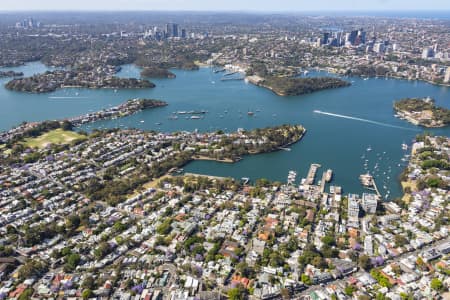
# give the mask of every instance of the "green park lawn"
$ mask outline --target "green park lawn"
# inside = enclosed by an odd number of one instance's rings
[[[24,143],[26,147],[37,148],[43,148],[51,144],[67,144],[75,140],[86,139],[85,136],[72,131],[65,131],[62,129],[56,129],[43,134],[41,136],[34,138],[27,138]]]

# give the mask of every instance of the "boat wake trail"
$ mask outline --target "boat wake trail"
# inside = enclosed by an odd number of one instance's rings
[[[384,123],[366,119],[360,118],[344,115],[327,112],[322,111],[318,110],[314,110],[313,112],[319,114],[335,117],[341,118],[358,121],[372,124],[387,127],[405,130],[414,131],[420,131],[417,129],[411,128],[393,125],[392,124]]]
[[[56,96],[52,96],[54,97],[47,97],[50,99],[86,99],[89,97],[75,97],[63,96],[65,97],[61,96],[62,97]]]

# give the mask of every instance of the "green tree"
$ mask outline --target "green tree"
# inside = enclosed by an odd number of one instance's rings
[[[66,131],[70,131],[74,128],[73,127],[72,123],[66,120],[62,122],[61,127],[61,128]]]
[[[237,264],[236,269],[241,275],[241,276],[249,278],[253,276],[254,272],[253,268],[252,268],[244,261]]]
[[[26,289],[25,289],[23,293],[19,296],[18,300],[27,300],[31,299],[32,294],[33,296],[34,290],[32,288],[28,288]]]
[[[372,265],[371,261],[369,256],[365,255],[361,255],[358,259],[358,263],[359,267],[360,267],[365,270],[368,271],[371,269]]]
[[[95,288],[94,282],[95,282],[93,277],[91,276],[87,276],[83,281],[81,285],[82,288],[85,289],[91,290]]]
[[[156,230],[158,234],[165,235],[167,235],[172,230],[171,226],[172,220],[171,218],[168,218],[162,222],[157,228]]]
[[[444,286],[441,280],[437,278],[433,278],[431,281],[430,285],[431,289],[438,291],[442,291],[444,287]]]
[[[27,278],[34,276],[38,276],[42,274],[48,270],[47,264],[42,261],[38,260],[30,260],[25,263],[25,264],[21,266],[18,272],[19,272],[19,278],[20,280],[24,280]]]
[[[355,286],[351,285],[347,285],[344,289],[345,294],[349,296],[352,296],[353,294],[357,289]]]
[[[373,269],[370,272],[371,276],[378,281],[378,282],[382,287],[386,287],[391,288],[392,286],[392,285],[389,280],[389,279],[384,276],[379,270]]]
[[[394,240],[396,248],[397,247],[402,247],[408,243],[408,239],[405,236],[398,234],[394,236]]]
[[[336,241],[334,237],[329,235],[327,235],[322,238],[322,241],[325,245],[332,246],[336,245]]]
[[[70,215],[66,220],[66,229],[70,231],[72,231],[76,229],[80,225],[81,221],[78,215]]]
[[[75,269],[78,265],[80,261],[80,255],[76,253],[73,253],[69,255],[67,259],[67,263],[66,265],[69,270],[75,270]]]
[[[68,247],[66,247],[61,250],[61,255],[64,256],[64,257],[69,255],[73,253],[72,252],[70,248]]]
[[[379,300],[387,300],[386,296],[380,292],[376,294],[376,298],[374,299]]]
[[[308,275],[304,274],[301,275],[301,280],[304,284],[309,285],[313,284],[312,283],[312,280],[311,279]]]
[[[98,247],[94,250],[94,255],[96,259],[100,259],[104,257],[106,255],[111,251],[109,244],[105,242],[101,242]]]
[[[88,289],[84,289],[86,290],[83,290],[82,294],[82,298],[85,299],[83,300],[91,298],[93,294],[92,290]]]
[[[228,290],[227,295],[229,299],[230,300],[243,300],[247,299],[248,293],[248,291],[241,285],[237,286],[239,287],[233,288]]]

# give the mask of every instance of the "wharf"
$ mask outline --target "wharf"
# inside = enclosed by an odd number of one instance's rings
[[[242,76],[240,77],[224,77],[219,80],[224,81],[239,80],[243,80],[246,78]]]
[[[209,179],[214,180],[212,179],[219,180],[223,180],[227,179],[226,177],[214,176],[201,174],[195,173],[186,173],[182,174],[185,176],[200,177],[207,177]]]
[[[320,189],[321,193],[324,193],[325,190],[325,186],[327,181],[326,178],[327,180],[327,172],[323,172],[322,178],[321,180]]]
[[[307,177],[306,181],[305,183],[309,185],[310,185],[314,184],[316,173],[318,168],[322,167],[321,166],[320,164],[313,164],[315,163],[311,164]]]
[[[229,76],[239,73],[239,71],[234,71],[226,73],[222,76]]]
[[[374,179],[369,173],[365,174],[360,175],[360,180],[363,186],[367,189],[375,191],[378,196],[381,197],[381,195],[378,189]]]
[[[381,198],[381,195],[378,189],[374,179],[372,181],[373,186],[373,190],[375,191],[379,198],[380,196]]]

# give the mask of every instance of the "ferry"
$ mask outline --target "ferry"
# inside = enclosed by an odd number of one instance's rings
[[[205,110],[201,110],[199,111],[190,111],[186,113],[188,114],[205,114],[208,112]]]
[[[331,169],[329,169],[326,171],[326,175],[325,180],[326,182],[330,182],[332,179],[333,173]]]

